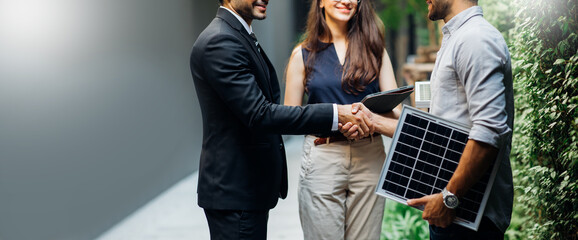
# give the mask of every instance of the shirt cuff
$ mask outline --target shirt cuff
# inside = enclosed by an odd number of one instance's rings
[[[477,141],[486,143],[495,147],[499,149],[501,148],[501,142],[502,138],[511,132],[511,130],[508,126],[504,129],[500,129],[501,133],[496,132],[495,129],[492,129],[485,126],[479,125],[474,125],[471,129],[469,135],[469,139]]]
[[[333,104],[333,121],[331,131],[337,131],[338,129],[338,111],[337,104]]]

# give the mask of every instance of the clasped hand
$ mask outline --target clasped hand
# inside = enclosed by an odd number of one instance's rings
[[[373,134],[375,130],[375,127],[372,119],[373,113],[366,108],[362,103],[355,103],[351,105],[338,105],[339,109],[338,108],[339,116],[339,122],[338,126],[341,133],[349,139],[354,140],[358,140]],[[350,110],[349,106],[351,106]]]

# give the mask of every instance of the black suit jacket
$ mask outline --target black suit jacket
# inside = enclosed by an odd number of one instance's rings
[[[220,8],[216,17],[200,35],[194,44],[191,55],[191,69],[203,117],[203,141],[199,172],[198,191],[198,203],[200,207],[211,209],[248,210],[261,210],[274,208],[279,197],[285,198],[287,191],[287,175],[285,153],[281,134],[329,133],[332,124],[333,108],[331,104],[320,104],[303,107],[292,107],[280,105],[280,90],[275,71],[263,50],[259,52],[252,39],[240,22],[228,10]]]

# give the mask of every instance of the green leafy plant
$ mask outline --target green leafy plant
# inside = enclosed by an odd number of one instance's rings
[[[479,5],[483,8],[484,18],[500,31],[504,36],[507,40],[509,38],[510,30],[516,26],[514,21],[515,17],[515,11],[513,8],[513,2],[510,0],[480,0]]]
[[[517,195],[517,207],[528,220],[520,223],[518,237],[525,239],[578,239],[578,233],[578,98],[578,2],[574,0],[536,0],[532,1],[514,0],[513,5],[514,9],[518,9],[514,28],[510,39],[516,95],[516,119],[512,153],[516,168],[514,172]]]
[[[429,239],[429,224],[421,218],[422,214],[421,211],[405,205],[389,200],[388,200],[385,207],[384,216],[382,227],[381,240],[412,240]]]

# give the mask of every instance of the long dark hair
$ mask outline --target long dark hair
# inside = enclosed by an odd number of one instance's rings
[[[348,21],[348,35],[347,33],[348,45],[346,55],[346,60],[343,66],[342,87],[345,92],[356,95],[365,90],[365,86],[377,79],[379,77],[385,43],[384,31],[385,32],[383,23],[378,17],[374,11],[373,5],[370,0],[361,0],[358,5],[356,14]],[[315,60],[316,53],[328,47],[326,44],[320,44],[320,40],[332,41],[332,36],[325,19],[324,9],[320,8],[320,0],[313,0],[309,11],[306,29],[306,36],[301,45],[304,49],[310,52],[307,62],[305,64],[305,77],[304,84],[306,85],[312,70]]]

